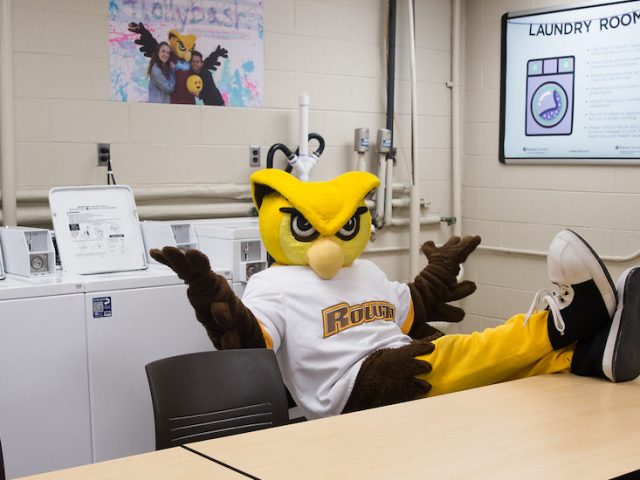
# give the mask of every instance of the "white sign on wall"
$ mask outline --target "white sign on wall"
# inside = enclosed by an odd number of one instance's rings
[[[500,161],[508,163],[640,163],[640,0],[567,7],[554,10],[508,13],[502,18],[502,53],[500,151]]]

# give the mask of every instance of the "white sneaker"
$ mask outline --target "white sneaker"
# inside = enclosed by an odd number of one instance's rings
[[[541,290],[536,294],[525,321],[540,307],[542,303],[546,303],[550,312],[548,319],[548,330],[549,338],[554,349],[562,348],[578,340],[590,338],[597,332],[609,323],[616,309],[616,289],[605,265],[588,243],[572,230],[564,230],[556,235],[549,248],[547,267],[550,280],[558,287],[556,291]]]

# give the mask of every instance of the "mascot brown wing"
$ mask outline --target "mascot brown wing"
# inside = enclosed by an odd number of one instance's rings
[[[196,250],[189,250],[185,253],[174,247],[169,246],[162,249],[153,249],[149,252],[155,260],[170,267],[188,285],[187,296],[196,313],[196,317],[205,328],[216,349],[255,348],[262,348],[266,346],[259,323],[252,314],[237,297],[228,284],[225,278],[211,271],[210,263],[206,255]]]
[[[151,58],[156,51],[158,47],[158,42],[142,23],[137,23],[133,22],[128,24],[128,29],[130,32],[140,34],[139,38],[134,41],[134,43],[140,46],[139,50],[147,57]]]
[[[207,56],[203,63],[203,68],[210,70],[217,70],[217,67],[221,64],[219,60],[221,58],[228,58],[228,52],[225,48],[221,48],[219,44],[216,49]]]

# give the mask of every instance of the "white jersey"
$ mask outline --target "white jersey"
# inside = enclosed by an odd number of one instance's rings
[[[243,297],[243,302],[261,323],[269,347],[274,349],[286,385],[305,416],[310,419],[335,415],[341,413],[350,395],[362,362],[371,353],[382,348],[396,348],[410,343],[411,339],[402,332],[412,325],[413,313],[409,289],[406,284],[389,281],[384,273],[373,262],[358,259],[349,267],[343,267],[332,280],[323,280],[307,266],[274,266],[251,277]]]

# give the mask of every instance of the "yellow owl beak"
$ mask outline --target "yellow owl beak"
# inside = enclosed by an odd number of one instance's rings
[[[307,260],[309,265],[314,272],[323,279],[326,280],[332,279],[344,264],[344,252],[342,247],[331,237],[321,237],[313,243],[307,252]]]

